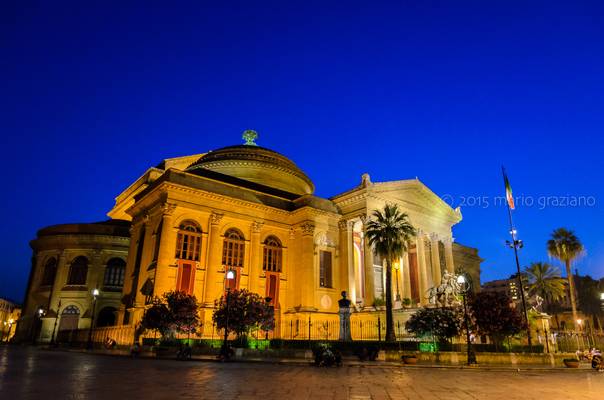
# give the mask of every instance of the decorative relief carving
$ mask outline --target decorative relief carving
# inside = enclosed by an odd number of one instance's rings
[[[307,221],[303,223],[300,226],[302,233],[302,235],[306,236],[307,235],[313,235],[314,233],[315,227],[316,226],[309,221]]]
[[[320,232],[317,236],[315,243],[317,246],[328,247],[335,247],[335,242],[324,232]]]
[[[224,214],[213,212],[212,212],[210,216],[210,222],[212,225],[216,225],[220,223],[224,215]]]
[[[265,222],[259,221],[253,221],[252,224],[252,232],[255,233],[260,233],[263,227],[264,223]]]
[[[349,225],[349,221],[343,219],[339,221],[338,224],[340,230],[345,230],[347,229]]]
[[[289,238],[291,239],[295,239],[296,233],[295,228],[293,227],[291,227],[289,231]]]

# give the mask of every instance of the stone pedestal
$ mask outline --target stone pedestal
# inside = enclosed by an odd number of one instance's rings
[[[338,301],[339,307],[339,319],[340,323],[339,340],[342,341],[351,341],[351,327],[350,322],[351,308],[350,306],[351,302],[346,297],[346,293],[344,290],[341,294],[343,298]]]

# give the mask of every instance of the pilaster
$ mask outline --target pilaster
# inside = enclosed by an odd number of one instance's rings
[[[419,272],[420,304],[424,304],[428,289],[428,282],[426,261],[425,257],[424,234],[421,230],[418,230],[416,238],[417,253]]]
[[[260,234],[265,223],[261,221],[254,221],[251,226],[251,247],[249,275],[248,277],[249,281],[249,290],[252,292],[259,293],[259,283],[261,267],[261,259],[262,247],[260,241]]]
[[[173,216],[177,205],[166,203],[162,207],[162,227],[159,239],[159,249],[155,273],[154,286],[154,294],[160,296],[164,293],[174,288],[174,283],[169,280],[169,269],[175,258],[177,227],[173,227],[174,221]]]
[[[220,232],[219,225],[224,215],[214,212],[210,216],[209,249],[209,261],[206,267],[206,288],[204,296],[204,301],[207,307],[212,307],[214,303],[214,300],[220,297],[221,292],[219,284],[224,283],[218,278],[219,274],[219,270],[222,270],[222,239]]]

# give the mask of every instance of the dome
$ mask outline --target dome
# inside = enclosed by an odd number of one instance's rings
[[[286,157],[272,150],[253,145],[238,145],[222,148],[205,154],[187,168],[186,171],[194,173],[200,169],[208,170],[298,195],[312,194],[314,190],[314,185],[304,172],[297,167],[295,163]]]

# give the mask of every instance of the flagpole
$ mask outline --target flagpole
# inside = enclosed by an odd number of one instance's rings
[[[532,342],[530,326],[526,304],[519,260],[518,251],[519,248],[522,247],[522,241],[518,240],[516,236],[516,230],[514,226],[512,215],[512,211],[510,205],[508,201],[506,201],[509,219],[510,227],[510,233],[512,237],[512,243],[509,244],[514,250],[515,259],[517,268],[517,277],[519,285],[523,309],[524,316],[527,326],[527,335],[529,350],[532,354]],[[502,172],[506,189],[509,184],[505,171],[504,167],[502,165]]]

